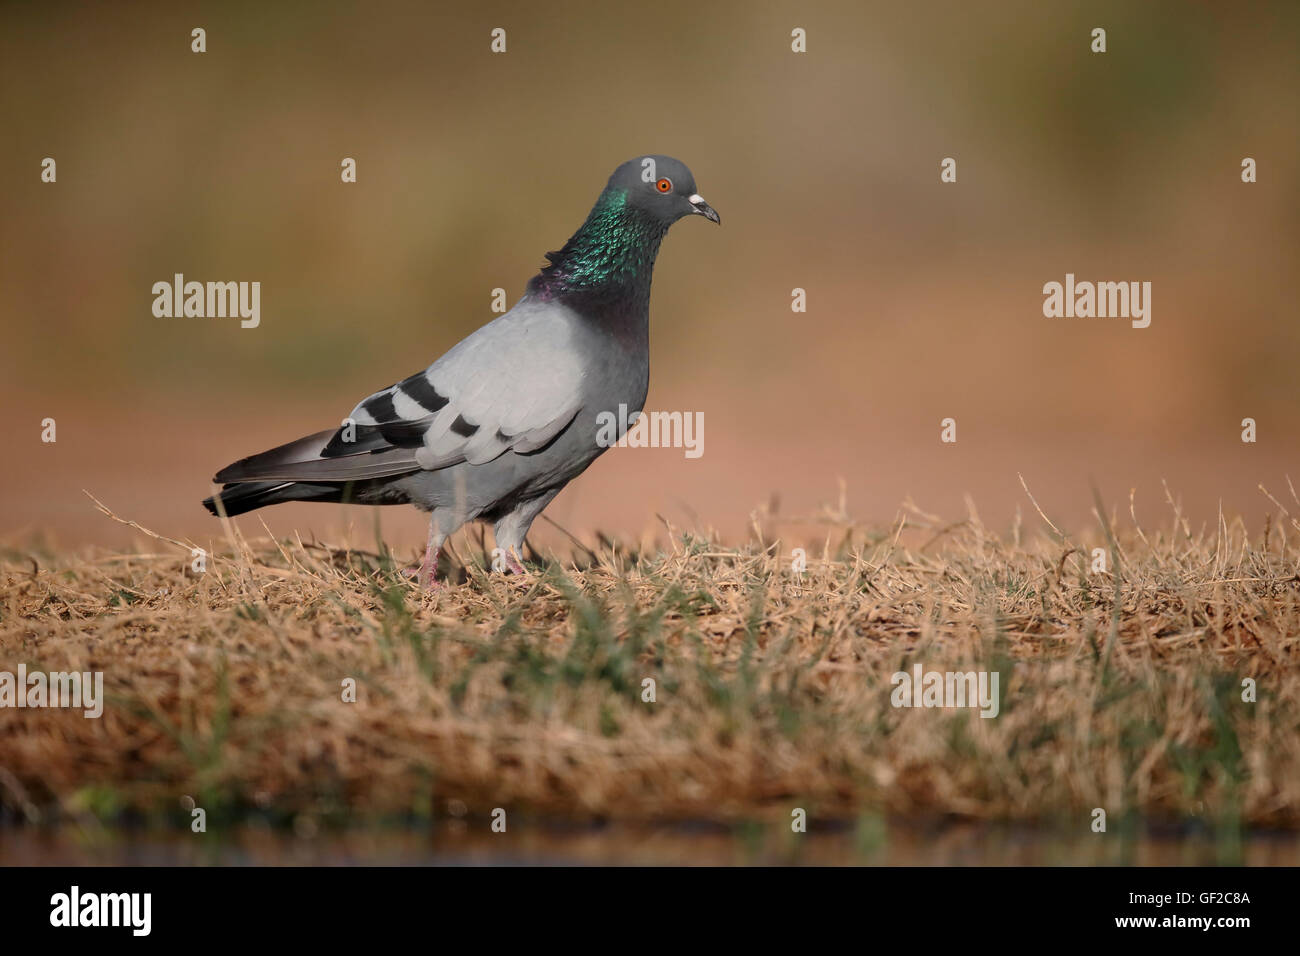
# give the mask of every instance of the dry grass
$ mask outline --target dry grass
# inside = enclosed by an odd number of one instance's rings
[[[233,820],[248,812],[349,823],[441,815],[450,807],[478,818],[497,808],[583,820],[789,820],[793,806],[821,819],[887,815],[1045,821],[1082,829],[1096,806],[1115,819],[1201,820],[1214,827],[1300,826],[1299,524],[1282,512],[1253,534],[1239,521],[1194,533],[1173,509],[1159,530],[1108,514],[1095,533],[1066,537],[1053,528],[992,534],[975,515],[947,526],[909,506],[891,528],[867,532],[839,513],[822,515],[824,541],[798,576],[771,520],[758,516],[753,543],[735,549],[670,529],[659,552],[631,552],[607,543],[577,560],[549,558],[522,580],[482,573],[483,555],[463,536],[458,551],[470,555],[463,585],[426,597],[397,575],[389,556],[286,541],[248,545],[239,536],[197,576],[181,543],[146,539],[156,553],[73,555],[10,550],[0,562],[0,669],[103,670],[109,703],[99,721],[61,710],[0,710],[0,805],[28,816],[175,814],[181,795],[192,795],[215,819]],[[1004,698],[995,720],[965,710],[893,709],[888,678],[918,662],[936,670],[998,669]],[[1117,573],[1091,572],[1093,546],[1106,549]],[[1242,677],[1258,681],[1258,702],[1242,702]],[[341,681],[356,678],[358,702],[341,701]],[[641,701],[643,678],[657,682],[657,703]]]

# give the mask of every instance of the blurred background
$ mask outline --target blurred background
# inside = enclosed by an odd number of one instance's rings
[[[140,537],[96,512],[82,488],[122,515],[165,534],[221,541],[220,525],[199,507],[214,471],[237,458],[338,423],[359,398],[423,367],[489,318],[492,288],[516,301],[529,277],[580,223],[613,167],[636,154],[661,151],[686,160],[724,225],[686,220],[667,238],[655,273],[649,409],[704,412],[704,456],[691,461],[678,449],[614,449],[562,494],[546,513],[574,534],[638,538],[662,530],[657,517],[738,538],[775,492],[783,514],[807,514],[845,493],[856,518],[887,525],[908,495],[928,511],[960,519],[969,495],[989,525],[1032,514],[1017,473],[1058,524],[1087,522],[1094,484],[1125,512],[1134,487],[1139,518],[1168,523],[1163,479],[1196,522],[1239,513],[1255,528],[1272,509],[1259,483],[1289,503],[1300,425],[1294,370],[1298,348],[1300,4],[1274,3],[854,3],[841,3],[15,5],[0,7],[0,171],[0,442],[0,540],[120,546]],[[1152,325],[1139,331],[1121,319],[1044,318],[1042,286],[1070,272],[1079,279],[1152,282]],[[261,327],[243,330],[236,319],[154,318],[152,285],[180,273],[196,281],[261,281]],[[246,533],[309,534],[374,541],[371,510],[292,504],[238,519]],[[422,543],[425,519],[411,508],[381,509],[383,537],[402,549]],[[939,442],[941,419],[957,419],[957,444]],[[939,182],[942,158],[957,159],[957,184]],[[342,158],[357,159],[358,182],[340,183]],[[807,289],[807,314],[790,312],[792,288]],[[1107,53],[1090,53],[1092,28],[1107,29]],[[1258,183],[1241,183],[1242,158],[1258,161]],[[489,52],[492,28],[507,30],[506,54]],[[1258,421],[1258,443],[1240,441],[1242,418]],[[57,184],[39,181],[45,156],[57,159]],[[57,420],[57,443],[41,443],[41,419]],[[206,29],[207,53],[190,52],[192,28]],[[807,30],[807,53],[791,53],[792,28]],[[534,544],[559,533],[539,521]]]

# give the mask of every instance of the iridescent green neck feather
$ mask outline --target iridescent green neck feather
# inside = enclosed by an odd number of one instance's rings
[[[584,223],[560,251],[546,254],[550,264],[529,282],[528,291],[545,299],[558,298],[589,300],[594,304],[612,305],[622,301],[647,307],[652,270],[667,224],[655,220],[630,204],[625,190],[612,188],[602,193]]]

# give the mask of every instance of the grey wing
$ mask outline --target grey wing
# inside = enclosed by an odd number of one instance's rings
[[[370,396],[357,405],[340,429],[320,433],[237,463],[217,475],[217,481],[276,480],[359,480],[443,468],[463,462],[483,464],[511,450],[524,453],[544,447],[570,424],[581,407],[584,370],[574,339],[573,318],[565,309],[528,300],[470,335],[427,369]]]

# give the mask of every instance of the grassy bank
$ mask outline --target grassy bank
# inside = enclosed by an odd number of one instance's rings
[[[1065,535],[1035,515],[1034,526],[993,533],[974,515],[950,525],[910,508],[891,526],[872,530],[829,515],[802,574],[792,570],[792,547],[759,522],[752,542],[736,548],[668,528],[658,549],[630,550],[606,543],[534,562],[523,579],[490,574],[474,539],[459,538],[458,585],[426,596],[400,575],[393,556],[294,541],[247,541],[237,535],[196,574],[188,544],[143,534],[140,554],[51,554],[39,548],[8,550],[0,563],[0,669],[103,671],[106,703],[101,719],[57,709],[0,709],[0,805],[23,819],[188,817],[186,796],[207,812],[210,825],[258,815],[289,825],[355,824],[381,820],[490,819],[492,811],[562,820],[784,822],[800,807],[812,822],[939,817],[1036,823],[1087,833],[1095,807],[1106,810],[1110,832],[1134,820],[1201,823],[1229,836],[1245,826],[1300,828],[1299,526],[1285,516],[1251,532],[1240,522],[1194,531],[1172,509],[1159,529],[1111,514],[1083,535]],[[926,670],[999,672],[999,712],[892,707],[890,676],[922,664]],[[1243,679],[1255,681],[1255,701],[1243,701]],[[355,681],[356,702],[344,701],[345,680]]]

